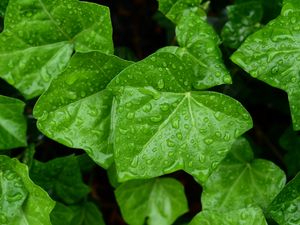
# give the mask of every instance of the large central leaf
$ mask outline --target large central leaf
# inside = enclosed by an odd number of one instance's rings
[[[26,98],[31,98],[41,94],[48,86],[53,77],[57,76],[63,70],[70,58],[73,51],[84,52],[94,50],[99,50],[108,53],[112,53],[113,49],[112,44],[112,30],[110,20],[109,12],[106,7],[76,0],[67,0],[63,1],[59,0],[15,0],[10,1],[6,11],[4,31],[0,34],[0,77],[4,79],[19,90]]]
[[[232,56],[231,59],[254,77],[267,83],[275,87],[286,91],[288,95],[294,128],[296,130],[300,130],[300,78],[299,74],[300,42],[300,28],[299,24],[300,20],[300,2],[295,0],[286,0],[280,16],[265,26],[264,28],[250,36]]]
[[[125,87],[120,92],[114,101],[112,119],[113,134],[111,136],[114,147],[114,154],[118,176],[121,181],[137,178],[146,178],[159,176],[163,174],[170,173],[182,169],[191,174],[199,181],[203,182],[211,172],[225,156],[235,138],[251,128],[252,124],[250,116],[247,112],[238,102],[231,98],[221,94],[212,92],[186,93],[181,93],[159,92],[151,88],[141,88]]]

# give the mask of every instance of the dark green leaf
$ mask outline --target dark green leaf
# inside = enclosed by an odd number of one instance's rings
[[[171,225],[177,218],[188,210],[187,202],[182,184],[174,179],[168,178],[155,178],[157,179],[142,180],[130,181],[123,184],[116,189],[115,194],[123,216],[126,222],[131,225],[144,225],[145,223],[149,225]]]
[[[202,205],[204,210],[214,210],[223,211],[232,210],[254,206],[259,206],[265,210],[271,202],[284,186],[286,178],[284,173],[281,169],[271,162],[263,159],[253,159],[253,154],[248,142],[245,139],[241,138],[234,143],[230,152],[208,179],[204,186],[204,189],[202,195]]]
[[[54,209],[53,210],[50,215],[52,225],[70,225],[72,220],[74,216],[74,213],[72,209],[71,208],[64,205],[58,202],[57,202]]]
[[[69,60],[73,51],[82,52],[97,50],[109,53],[113,53],[112,38],[112,30],[110,21],[109,10],[103,6],[75,0],[67,0],[63,1],[59,0],[48,1],[42,0],[14,0],[9,2],[6,13],[4,30],[0,36],[0,77],[4,79],[16,88],[28,99],[32,98],[41,94],[49,85],[52,79],[62,72]]]
[[[288,94],[294,129],[296,130],[300,130],[300,109],[299,105],[300,91],[299,60],[300,56],[299,52],[300,44],[299,36],[300,32],[300,28],[299,24],[300,20],[300,2],[293,0],[286,0],[281,13],[282,14],[272,21],[263,28],[247,38],[245,42],[241,46],[231,57],[232,61],[240,66],[252,76],[267,83],[272,86],[286,91]]]
[[[50,220],[50,213],[54,207],[54,202],[49,197],[47,193],[31,181],[28,174],[28,170],[27,166],[21,163],[17,159],[12,159],[6,156],[0,156],[0,225],[18,225],[22,224],[31,225],[51,225]]]
[[[73,210],[74,216],[72,220],[70,225],[105,225],[102,214],[99,210],[97,206],[91,202],[87,202],[80,206],[74,206],[70,208]]]
[[[112,96],[109,91],[103,90],[113,77],[131,63],[111,55],[107,55],[97,52],[90,53],[78,53],[73,56],[71,61],[65,72],[55,79],[47,90],[39,99],[34,108],[34,117],[38,119],[37,126],[45,135],[52,139],[69,147],[84,149],[95,162],[107,169],[112,162],[112,154],[107,148],[107,140],[109,133],[111,104],[112,100]]]
[[[0,16],[3,17],[4,17],[7,5],[8,5],[9,0],[1,0],[0,3]]]
[[[114,102],[112,118],[112,124],[113,132],[111,136],[114,148],[114,156],[119,179],[121,181],[132,179],[154,177],[173,172],[182,169],[194,176],[198,181],[203,182],[224,157],[230,148],[235,138],[251,128],[252,124],[251,117],[243,107],[235,100],[227,96],[218,93],[210,92],[173,93],[169,92],[159,92],[151,88],[138,88],[126,87],[119,93]]]
[[[268,211],[273,219],[280,225],[296,225],[300,224],[300,173],[291,181],[290,181],[278,195],[271,204],[268,210]]]
[[[26,133],[27,127],[26,120],[23,114],[24,109],[25,105],[22,101],[12,98],[0,95],[0,150],[5,149],[9,149],[18,147],[22,147],[27,145],[26,137]]]
[[[231,211],[227,211],[226,213],[222,212],[214,211],[204,211],[195,216],[189,225],[267,225],[264,215],[261,209],[259,208],[242,208],[244,209],[239,209]]]
[[[49,193],[55,197],[62,200],[66,203],[70,204],[78,202],[88,194],[90,190],[88,186],[83,183],[79,166],[77,159],[74,155],[69,156],[57,158],[46,163],[43,163],[38,161],[34,161],[30,173],[30,175],[33,181],[45,189]]]

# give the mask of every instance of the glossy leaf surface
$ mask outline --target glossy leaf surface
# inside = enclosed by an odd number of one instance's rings
[[[212,211],[203,211],[196,215],[193,219],[189,224],[190,225],[267,225],[264,215],[261,209],[259,208],[243,208],[241,209],[240,209],[229,211],[225,213],[224,212]]]
[[[241,46],[231,57],[232,61],[241,67],[253,77],[263,81],[274,87],[279,88],[287,92],[288,94],[294,129],[296,130],[300,130],[300,109],[299,105],[300,91],[299,60],[300,56],[299,51],[300,42],[299,38],[300,28],[299,24],[300,20],[300,2],[293,0],[287,0],[284,5],[280,16],[279,16],[268,24],[262,29],[247,38],[245,42]]]
[[[110,20],[109,11],[106,7],[76,0],[31,0],[27,1],[19,0],[10,1],[6,11],[4,29],[0,36],[0,77],[4,79],[16,88],[28,99],[32,98],[41,94],[49,85],[52,79],[62,72],[69,60],[73,51],[82,52],[97,50],[107,53],[113,53],[112,38],[112,30]]]
[[[114,102],[112,120],[112,124],[113,132],[112,137],[116,167],[120,181],[139,178],[147,178],[159,176],[163,174],[170,173],[182,169],[194,176],[198,181],[203,182],[210,173],[225,156],[235,138],[251,128],[252,124],[250,116],[244,108],[235,100],[227,96],[218,93],[210,92],[193,92],[181,93],[159,92],[151,88],[136,88],[128,87],[123,89],[119,93]]]
[[[261,26],[260,22],[262,18],[263,14],[263,9],[262,5],[260,1],[255,0],[253,1],[248,1],[244,2],[244,1],[239,4],[233,5],[226,8],[228,16],[229,21],[224,25],[221,35],[223,40],[223,44],[231,48],[238,48],[243,41],[251,34],[258,30]]]
[[[107,150],[107,139],[109,134],[110,116],[112,97],[110,92],[104,89],[111,79],[123,69],[131,63],[111,55],[107,55],[97,52],[91,53],[78,53],[73,57],[67,69],[58,77],[53,81],[48,89],[39,99],[34,108],[34,117],[38,119],[37,126],[48,137],[69,147],[84,149],[95,162],[106,168],[112,163],[112,153]]]
[[[129,181],[123,184],[116,189],[115,194],[123,216],[126,222],[131,225],[143,225],[147,220],[146,224],[151,225],[171,225],[177,218],[188,210],[187,202],[182,184],[175,180],[170,178],[157,178],[155,179],[143,180]]]
[[[18,225],[22,224],[35,225],[51,225],[49,216],[51,211],[54,207],[54,202],[49,197],[47,193],[31,181],[28,174],[28,168],[17,160],[2,155],[0,158],[0,187],[1,192],[0,197],[0,225]]]
[[[230,152],[215,171],[210,176],[205,184],[201,199],[203,208],[205,210],[213,210],[224,211],[256,206],[266,209],[271,202],[284,186],[286,178],[284,173],[281,169],[271,162],[263,159],[253,159],[253,153],[248,143],[245,139],[241,138],[234,143]]]
[[[293,180],[289,182],[273,201],[268,210],[272,218],[280,225],[293,225],[300,224],[300,174],[298,173]]]
[[[77,159],[74,155],[69,156],[57,158],[53,160],[43,163],[36,160],[33,163],[30,173],[32,178],[34,182],[40,186],[49,193],[51,193],[53,197],[63,201],[68,204],[72,204],[77,202],[84,198],[88,194],[90,190],[88,186],[83,183],[79,166]]]
[[[27,145],[26,136],[27,125],[25,117],[23,113],[25,105],[23,102],[17,99],[4,96],[0,95],[0,150],[5,149],[9,149],[18,147],[22,147]]]
[[[185,65],[193,70],[192,83],[193,87],[197,89],[206,89],[218,85],[226,83],[231,83],[231,78],[229,73],[223,63],[221,52],[218,46],[220,41],[212,26],[206,22],[206,17],[194,11],[186,11],[184,16],[179,22],[176,28],[176,35],[178,43],[180,47],[166,47],[159,50],[161,52],[170,52],[178,56]]]
[[[86,203],[79,204],[72,206],[66,206],[62,204],[58,203],[56,205],[52,213],[51,214],[51,219],[52,225],[62,225],[60,224],[69,225],[105,225],[105,223],[102,217],[102,215],[97,206],[91,202],[84,202]]]

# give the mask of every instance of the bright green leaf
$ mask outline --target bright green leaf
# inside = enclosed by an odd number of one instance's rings
[[[130,181],[123,184],[117,188],[115,192],[116,198],[121,210],[123,217],[128,224],[133,225],[142,225],[146,224],[151,225],[171,225],[179,216],[188,211],[187,201],[184,192],[183,185],[174,179],[170,178],[155,178],[157,179],[142,180]]]
[[[159,52],[170,52],[178,56],[185,65],[193,70],[192,76],[192,84],[195,89],[206,89],[218,85],[226,83],[231,83],[231,78],[229,73],[223,63],[221,52],[218,46],[220,42],[219,38],[211,26],[206,22],[206,18],[192,11],[187,11],[184,16],[179,22],[176,28],[176,36],[180,47],[166,47],[159,50]]]
[[[272,218],[280,225],[296,225],[300,224],[300,174],[296,175],[294,179],[287,184],[284,188],[277,196],[271,204],[268,210]]]
[[[73,51],[82,52],[97,50],[107,53],[113,53],[112,38],[112,30],[110,21],[109,10],[103,6],[76,0],[15,0],[9,2],[6,13],[4,30],[0,36],[0,77],[4,79],[16,88],[28,99],[32,98],[41,94],[49,85],[52,79],[62,72],[69,60]]]
[[[107,139],[109,134],[110,116],[112,97],[109,91],[103,90],[113,77],[130,64],[128,61],[123,60],[111,55],[107,55],[97,52],[91,53],[78,53],[73,56],[67,69],[58,77],[54,79],[47,91],[41,96],[35,106],[33,114],[38,120],[37,126],[45,135],[52,139],[69,147],[84,149],[95,162],[106,168],[112,163],[112,154],[107,147]]]
[[[27,125],[26,120],[23,114],[25,104],[21,101],[17,99],[12,98],[0,95],[0,150],[5,149],[9,149],[18,147],[22,147],[27,145],[26,136]]]
[[[88,194],[90,190],[88,186],[84,184],[82,180],[81,173],[77,159],[74,155],[69,156],[57,158],[46,163],[43,163],[35,160],[30,171],[30,175],[33,181],[44,189],[49,193],[55,197],[64,201],[65,203],[70,204],[78,202]]]
[[[12,159],[6,156],[0,156],[0,188],[1,192],[0,199],[0,225],[18,225],[22,224],[31,225],[51,225],[49,216],[54,206],[54,202],[49,197],[47,193],[31,181],[28,174],[28,170],[27,166],[21,163],[17,159]]]
[[[271,162],[263,159],[253,159],[253,154],[248,142],[245,139],[241,138],[234,143],[230,152],[208,179],[204,186],[202,196],[202,205],[204,210],[214,210],[223,211],[232,210],[254,206],[258,206],[264,209],[266,209],[271,202],[284,186],[286,180],[284,172],[281,169]]]
[[[299,152],[300,146],[300,136],[295,132],[291,130],[293,129],[288,129],[281,137],[279,141],[282,148],[284,148],[287,152],[285,156],[284,157],[284,161],[288,171],[288,175],[291,176],[295,176],[300,170],[300,150]]]
[[[113,130],[112,137],[116,167],[120,181],[139,178],[147,178],[159,176],[163,174],[170,173],[182,169],[194,176],[198,181],[203,182],[217,165],[224,158],[235,138],[251,128],[252,124],[251,118],[247,111],[235,100],[227,96],[213,92],[193,92],[181,93],[159,92],[151,88],[137,88],[127,87],[122,89],[114,101],[112,119],[112,126]]]
[[[260,22],[262,18],[263,14],[263,9],[262,5],[259,1],[255,0],[253,1],[249,1],[226,7],[229,21],[225,25],[223,29],[221,35],[223,40],[223,44],[231,48],[238,48],[240,45],[248,36],[256,31],[261,27]]]
[[[279,16],[268,24],[262,29],[247,38],[245,42],[241,46],[231,57],[232,61],[239,65],[253,77],[263,81],[274,87],[279,88],[287,92],[290,104],[290,108],[292,116],[293,124],[295,130],[300,130],[300,109],[299,105],[300,91],[299,60],[300,56],[299,52],[300,44],[299,33],[300,35],[300,28],[299,24],[300,20],[300,2],[293,0],[287,0],[284,5],[280,16]]]
[[[212,211],[203,211],[196,215],[193,219],[189,225],[267,225],[264,215],[261,209],[259,208],[244,208],[240,209],[229,211],[225,213],[224,212]]]
[[[168,18],[175,23],[177,23],[183,15],[184,11],[188,9],[196,9],[200,7],[200,2],[201,4],[202,0],[158,0],[159,4],[159,10]]]

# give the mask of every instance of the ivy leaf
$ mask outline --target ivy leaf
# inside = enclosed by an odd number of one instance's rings
[[[130,181],[123,184],[117,188],[115,192],[116,198],[121,210],[123,217],[128,224],[135,225],[142,225],[146,223],[150,225],[171,225],[179,216],[188,211],[188,207],[186,197],[185,197],[183,185],[176,180],[171,178],[157,178],[155,179]]]
[[[226,83],[231,84],[231,78],[229,73],[223,63],[221,52],[218,46],[220,42],[219,38],[212,27],[206,22],[206,16],[203,16],[193,11],[186,11],[184,16],[179,22],[176,28],[176,36],[180,47],[166,47],[159,50],[161,52],[170,52],[178,56],[186,66],[193,69],[192,84],[195,89],[206,89],[218,85]]]
[[[208,179],[204,186],[202,196],[202,205],[204,210],[216,210],[224,212],[224,211],[255,206],[259,206],[263,209],[266,209],[271,202],[284,186],[286,178],[284,173],[281,169],[271,162],[263,159],[253,159],[253,154],[248,142],[245,139],[241,138],[234,143],[230,152]]]
[[[14,225],[24,224],[33,225],[51,225],[49,215],[54,206],[54,202],[49,197],[46,192],[32,182],[29,177],[27,166],[21,163],[16,159],[12,159],[6,156],[0,155],[0,183],[1,187],[0,208],[0,224],[7,225],[5,224]]]
[[[273,201],[270,206],[268,210],[269,213],[274,220],[280,225],[286,225],[299,224],[300,222],[300,173],[297,174],[293,180],[289,182]]]
[[[125,181],[131,179],[155,177],[182,169],[194,176],[200,182],[204,182],[210,173],[225,156],[235,138],[251,128],[252,124],[251,118],[247,111],[235,100],[227,96],[218,93],[210,92],[175,93],[167,92],[159,92],[151,88],[141,88],[125,87],[118,93],[113,105],[112,122],[113,131],[111,137],[114,149],[114,155],[119,181]]]
[[[183,12],[188,9],[197,9],[202,1],[203,0],[158,0],[159,4],[159,11],[160,11],[168,18],[175,23],[177,23],[183,15]]]
[[[77,53],[73,56],[67,69],[58,77],[54,79],[47,91],[40,97],[34,108],[33,116],[38,119],[37,125],[40,131],[50,138],[69,147],[84,149],[93,160],[100,165],[107,169],[112,162],[112,154],[107,148],[108,131],[110,126],[110,116],[112,97],[111,93],[104,89],[111,79],[123,69],[130,64],[128,61],[123,60],[111,55],[107,55],[97,52],[90,53]]]
[[[65,203],[70,204],[76,203],[86,196],[90,191],[89,187],[83,183],[79,166],[77,159],[74,155],[69,156],[57,158],[48,162],[44,163],[35,160],[32,166],[30,173],[31,177],[34,182],[40,186],[49,193],[50,193],[59,200],[63,200]]]
[[[9,1],[6,13],[4,30],[0,36],[0,77],[4,79],[16,88],[28,99],[38,96],[48,87],[52,79],[63,71],[70,58],[73,51],[82,52],[97,50],[107,53],[113,53],[112,36],[112,31],[109,13],[109,9],[103,6],[75,0],[68,0],[64,1],[56,0],[52,1],[38,0],[31,0],[27,1],[19,0]]]
[[[231,48],[238,48],[243,41],[251,34],[258,30],[261,26],[260,22],[262,18],[263,14],[263,8],[261,2],[256,0],[257,1],[252,1],[244,2],[230,6],[226,8],[229,20],[225,25],[222,30],[221,35],[223,40],[223,44]]]
[[[287,152],[287,153],[284,157],[284,161],[288,171],[288,176],[292,176],[296,175],[299,170],[300,172],[300,167],[299,163],[300,159],[300,150],[299,152],[300,146],[300,136],[295,132],[291,130],[293,129],[288,129],[281,137],[279,141],[282,148],[284,148]]]
[[[60,224],[69,225],[105,225],[102,215],[97,206],[91,202],[86,202],[81,205],[78,204],[74,206],[66,206],[60,203],[57,203],[52,213],[51,214],[51,219],[52,225],[62,225]]]
[[[286,0],[282,9],[281,15],[272,21],[263,28],[247,38],[245,42],[241,46],[231,57],[232,61],[241,67],[253,77],[265,82],[274,87],[279,88],[287,92],[290,104],[290,108],[293,122],[293,126],[295,130],[300,130],[300,112],[299,105],[300,91],[299,87],[300,83],[298,59],[300,55],[298,52],[299,46],[299,39],[300,25],[299,27],[300,18],[299,1],[290,0]]]
[[[8,5],[9,0],[1,0],[0,3],[0,16],[3,17],[4,17],[7,5]]]
[[[243,208],[241,209],[240,209],[229,211],[225,213],[224,212],[212,211],[203,211],[196,215],[193,219],[189,224],[190,225],[221,225],[219,224],[226,225],[247,225],[251,224],[256,225],[267,225],[264,215],[261,209],[259,208]]]
[[[25,104],[21,101],[17,99],[4,96],[0,95],[0,150],[4,149],[8,149],[20,147],[23,147],[27,145],[26,136],[27,125],[26,120],[23,114]]]

